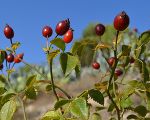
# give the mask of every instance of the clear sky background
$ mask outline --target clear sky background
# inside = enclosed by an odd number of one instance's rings
[[[74,39],[80,38],[84,29],[89,23],[94,22],[100,22],[104,24],[112,24],[114,18],[117,14],[123,10],[127,12],[130,17],[130,23],[129,28],[133,28],[137,27],[140,32],[150,29],[150,0],[0,0],[0,49],[4,48],[9,45],[9,40],[6,39],[3,33],[4,28],[6,23],[10,25],[15,31],[15,35],[13,41],[20,41],[22,44],[21,48],[20,48],[17,53],[24,52],[25,55],[24,58],[26,62],[33,63],[41,63],[46,61],[45,56],[41,48],[45,46],[45,40],[42,36],[41,31],[44,25],[50,25],[53,29],[54,35],[51,37],[54,38],[55,34],[55,27],[58,21],[68,18],[70,18],[71,23],[71,27],[75,30],[74,33]],[[68,44],[68,50],[71,45],[72,44]]]

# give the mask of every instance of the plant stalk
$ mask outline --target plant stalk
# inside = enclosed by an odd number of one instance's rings
[[[56,92],[55,87],[53,76],[52,66],[53,60],[51,60],[50,63],[50,73],[51,79],[52,89],[55,96],[57,100],[58,101],[59,101],[59,97],[58,97]]]
[[[107,93],[109,98],[114,105],[117,112],[117,114],[118,120],[121,120],[120,115],[120,109],[119,108],[113,99],[113,98],[110,93],[110,87],[115,73],[115,69],[116,69],[118,63],[117,54],[117,43],[119,32],[120,31],[117,31],[115,45],[114,55],[115,57],[115,63],[112,69],[111,75],[109,81],[107,89]]]

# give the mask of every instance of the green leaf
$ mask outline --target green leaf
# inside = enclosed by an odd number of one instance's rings
[[[75,68],[76,77],[79,77],[80,75],[80,71],[81,69],[79,65],[78,64]]]
[[[0,87],[0,95],[4,94],[7,90],[3,87]]]
[[[13,50],[14,51],[18,48],[19,48],[21,44],[19,43],[21,42],[15,42],[17,43],[13,43],[11,47]]]
[[[4,50],[0,50],[0,64],[3,64],[5,58],[5,54],[6,55]]]
[[[85,99],[83,98],[78,98],[74,100],[70,103],[70,110],[72,114],[76,117],[81,118],[83,120],[87,120],[88,118],[88,107]]]
[[[36,82],[36,79],[37,75],[33,75],[31,76],[27,79],[26,86],[29,87],[33,86]]]
[[[140,35],[138,43],[138,46],[141,46],[147,44],[150,40],[150,31],[145,31],[147,32],[144,32]]]
[[[0,81],[4,83],[6,83],[7,80],[6,79],[4,75],[0,75]]]
[[[146,107],[145,107],[141,105],[138,106],[133,110],[140,115],[140,116],[145,117],[148,111],[147,111]]]
[[[10,99],[16,95],[15,93],[8,93],[2,97],[1,101],[1,105],[5,104],[6,102],[10,100]]]
[[[146,50],[146,46],[144,45],[142,46],[141,46],[135,49],[134,53],[137,58],[141,58],[140,57],[144,52]]]
[[[127,119],[134,119],[135,120],[139,118],[135,115],[133,114],[132,114],[128,116]]]
[[[142,65],[142,75],[145,83],[146,82],[150,80],[149,76],[149,72],[147,66],[145,62],[143,62]]]
[[[49,62],[54,58],[60,53],[60,50],[55,50],[51,52],[47,55],[48,62]]]
[[[122,102],[120,103],[122,108],[126,108],[130,107],[133,103],[130,98],[126,98],[128,99],[123,99],[119,102]]]
[[[90,97],[96,102],[102,105],[104,105],[104,99],[103,95],[100,91],[95,89],[90,89],[92,90],[88,90],[90,91],[88,92]]]
[[[126,45],[122,45],[122,51],[119,56],[129,56],[131,51],[131,46]]]
[[[91,120],[102,120],[101,115],[97,113],[93,113],[92,118],[91,116]]]
[[[76,65],[77,66],[79,62],[79,60],[77,56],[73,56],[69,54],[65,53],[61,53],[60,56],[60,62],[62,70],[65,75],[66,76],[71,73],[72,70],[75,69]]]
[[[65,100],[61,100],[57,102],[56,103],[54,106],[55,110],[56,110],[66,104],[71,102],[73,100],[67,100],[63,99]]]
[[[48,84],[46,87],[46,91],[51,91],[52,89],[52,84]]]
[[[46,113],[45,114],[42,118],[41,120],[64,120],[62,119],[61,119],[61,115],[56,111],[49,111]]]
[[[62,50],[63,51],[65,51],[65,45],[64,41],[60,38],[57,38],[53,39],[50,43],[56,46]]]
[[[12,101],[9,101],[3,105],[3,106],[0,112],[0,120],[12,120],[13,115],[16,110],[16,102],[14,100],[10,100]]]
[[[78,50],[78,49],[81,45],[81,42],[75,42],[72,47],[71,49],[71,53],[74,54],[76,54]]]
[[[108,112],[112,112],[113,111],[115,107],[113,103],[111,103],[108,108]]]
[[[32,99],[36,99],[37,93],[36,94],[36,89],[33,87],[31,87],[25,90],[25,95],[26,93],[27,98]]]

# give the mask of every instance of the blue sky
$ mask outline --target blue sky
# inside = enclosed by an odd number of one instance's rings
[[[21,48],[20,48],[17,53],[24,52],[25,55],[24,58],[26,62],[33,63],[41,63],[46,61],[45,56],[42,50],[42,47],[45,46],[45,40],[42,36],[41,31],[44,25],[50,25],[53,29],[54,34],[51,39],[55,36],[55,27],[58,21],[68,18],[70,18],[71,23],[71,27],[75,30],[74,33],[74,39],[79,39],[82,34],[82,32],[87,25],[92,22],[100,22],[104,24],[111,24],[114,18],[117,14],[123,10],[127,12],[130,17],[130,23],[129,28],[138,28],[140,32],[144,31],[150,28],[150,1],[148,0],[1,0],[0,5],[0,49],[4,48],[9,45],[9,40],[6,39],[3,34],[3,29],[6,23],[10,25],[15,31],[15,35],[13,41],[20,41],[22,44]],[[68,47],[72,44],[69,44],[68,46]]]

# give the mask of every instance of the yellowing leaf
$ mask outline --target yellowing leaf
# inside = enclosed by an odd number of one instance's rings
[[[55,50],[51,52],[50,52],[47,57],[47,58],[49,62],[60,53],[60,50]]]
[[[95,48],[95,50],[99,49],[110,48],[111,46],[111,45],[104,43],[99,43]]]

